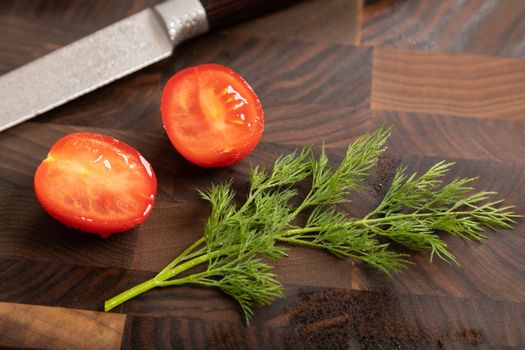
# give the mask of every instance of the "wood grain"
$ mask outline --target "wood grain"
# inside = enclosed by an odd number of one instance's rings
[[[398,295],[393,289],[385,288],[373,291],[361,291],[341,289],[313,288],[294,288],[284,303],[277,301],[278,305],[283,307],[285,318],[277,318],[263,325],[255,323],[250,327],[241,327],[235,322],[203,322],[197,319],[177,319],[165,317],[128,317],[124,347],[137,349],[151,345],[151,336],[160,333],[169,335],[155,341],[157,347],[169,347],[180,343],[184,348],[251,349],[328,348],[332,349],[357,348],[388,349],[392,348],[439,349],[499,348],[506,347],[517,349],[524,344],[522,315],[525,305],[491,301],[483,301],[436,297]],[[485,319],[496,319],[505,324],[508,332],[485,323]],[[471,318],[473,314],[480,315],[479,319]],[[186,338],[187,333],[195,335],[190,339]]]
[[[499,118],[460,117],[456,116],[392,111],[371,111],[368,116],[370,125],[372,120],[379,125],[395,125],[395,130],[389,142],[391,148],[400,153],[410,155],[423,154],[431,157],[442,158],[489,160],[491,161],[522,165],[525,164],[525,159],[522,155],[525,151],[525,123],[523,118],[514,118],[510,120]],[[497,137],[493,135],[505,135],[505,137]]]
[[[1,259],[0,264],[2,268],[0,274],[3,279],[0,295],[2,302],[32,304],[98,311],[102,312],[104,301],[112,297],[119,291],[123,291],[154,276],[155,273],[113,268],[102,268],[52,262],[35,261],[28,259]],[[192,317],[216,321],[231,321],[242,322],[238,307],[234,302],[216,290],[208,288],[200,288],[192,286],[184,286],[180,288],[169,288],[152,290],[147,296],[141,296],[119,308],[114,312],[143,316],[186,318]]]
[[[152,6],[160,2],[162,0],[133,0],[122,2],[99,0],[69,0],[65,2],[60,0],[3,0],[0,13],[12,17],[24,19],[38,23],[42,20],[48,21],[49,26],[52,22],[54,25],[67,24],[69,28],[89,26],[92,31],[96,30],[137,12],[147,7]],[[45,30],[45,26],[41,25],[41,28]]]
[[[292,7],[278,11],[267,16],[249,21],[224,30],[226,33],[244,36],[263,37],[273,37],[295,39],[318,42],[333,43],[359,44],[361,34],[361,20],[363,5],[363,0],[333,0],[329,1],[321,0],[303,0],[298,2]],[[300,22],[296,18],[301,18]]]
[[[379,0],[368,2],[364,9],[363,18],[362,43],[369,46],[407,49],[421,51],[432,51],[482,54],[509,57],[525,57],[525,23],[523,19],[525,15],[525,3],[519,0]]]
[[[525,213],[525,175],[524,46],[523,2],[519,0],[331,0],[305,0],[285,10],[190,41],[177,48],[174,56],[0,134],[0,347],[16,348],[85,347],[81,341],[103,340],[92,348],[275,349],[521,349],[525,348],[525,227],[522,219],[513,231],[490,232],[484,245],[443,236],[451,251],[458,256],[460,266],[429,260],[428,253],[410,253],[414,266],[389,278],[365,264],[337,259],[322,251],[287,246],[289,257],[272,263],[285,288],[285,297],[267,306],[258,306],[250,326],[244,325],[238,305],[218,290],[193,286],[155,289],[106,314],[101,312],[106,299],[149,278],[200,235],[210,207],[200,199],[196,190],[233,178],[236,192],[245,193],[251,163],[270,167],[277,157],[305,145],[325,145],[335,165],[353,139],[382,125],[396,125],[386,151],[365,182],[366,188],[351,196],[351,202],[339,207],[351,216],[362,217],[380,201],[400,163],[419,173],[441,159],[457,162],[447,178],[480,176],[474,186],[497,192],[521,214]],[[44,213],[33,195],[33,173],[55,140],[74,131],[90,131],[111,135],[135,147],[153,166],[159,183],[156,206],[149,220],[135,230],[105,239],[68,229]],[[211,62],[226,64],[244,76],[258,94],[265,108],[266,128],[261,143],[247,159],[225,169],[202,169],[188,163],[173,149],[163,130],[158,106],[164,83],[176,72],[184,67]],[[0,74],[157,2],[152,0],[107,1],[5,0],[0,7]],[[94,331],[82,333],[68,331],[78,325]],[[116,331],[97,331],[113,323],[118,324]]]
[[[34,225],[29,221],[28,228],[53,227],[49,234],[36,241],[29,239],[39,232],[32,232],[28,236],[8,235],[9,230],[21,232],[16,212],[26,206],[24,196],[17,196],[21,204],[12,212],[7,212],[6,219],[13,217],[2,233],[6,244],[2,255],[8,255],[17,252],[16,244],[27,244],[26,255],[17,258],[36,259],[28,266],[39,266],[37,279],[33,279],[19,262],[3,270],[10,272],[1,279],[12,282],[14,286],[4,285],[11,292],[2,299],[23,303],[30,301],[45,304],[99,309],[102,301],[111,295],[111,290],[122,290],[148,278],[147,274],[135,272],[118,272],[108,267],[120,265],[115,255],[95,253],[98,249],[118,250],[121,261],[130,255],[124,267],[157,270],[167,262],[174,251],[181,251],[197,233],[191,229],[201,225],[205,217],[205,206],[193,211],[189,214],[172,205],[164,210],[162,205],[156,209],[155,216],[136,232],[122,235],[122,239],[131,238],[131,243],[115,240],[100,243],[100,238],[70,232],[64,235],[58,233],[64,229],[59,223]],[[454,240],[448,240],[452,250],[467,261],[460,267],[451,267],[439,261],[429,265],[427,254],[415,255],[416,265],[407,273],[396,276],[393,290],[408,295],[424,295],[509,301],[520,303],[525,299],[524,295],[512,288],[515,283],[521,284],[524,262],[519,249],[511,248],[523,246],[523,236],[507,233],[503,236],[477,247]],[[122,311],[132,315],[154,317],[153,324],[157,324],[156,318],[161,317],[160,325],[162,329],[182,318],[204,319],[208,322],[231,322],[232,317],[240,322],[237,306],[216,291],[184,287],[155,291],[124,305]],[[288,287],[288,297],[292,296],[297,285],[353,289],[377,290],[389,285],[387,278],[360,264],[355,272],[349,269],[351,265],[320,252],[292,250],[289,260],[276,264],[276,270]],[[520,178],[523,168],[508,166],[506,172],[498,162],[468,162],[463,160],[451,177],[480,175],[483,180],[479,185],[499,192],[521,207],[525,207],[522,196],[525,184]],[[389,154],[380,164],[381,172],[390,174],[382,180],[388,182],[395,166],[402,160],[414,170],[423,170],[436,160],[430,157],[413,158]],[[352,212],[360,216],[373,205],[373,200],[359,196],[353,200]],[[258,310],[255,320],[263,325],[287,322]],[[145,151],[150,158],[147,144],[137,144],[132,132],[121,132],[126,141]],[[26,137],[33,135],[28,129],[41,130],[48,125],[38,123],[25,123]],[[71,265],[72,260],[67,249],[82,253],[75,257],[87,267]],[[57,125],[50,128],[59,135],[76,129]],[[72,239],[90,244],[85,253],[74,245]],[[265,146],[261,145],[256,152],[256,159],[271,158],[276,155],[262,156]],[[176,165],[159,166],[154,157],[154,169],[181,168]],[[318,322],[337,322],[341,316],[337,316],[335,321],[318,316]],[[288,299],[275,306],[278,311],[290,303]],[[28,285],[28,277],[32,287],[29,294],[19,287]],[[372,344],[387,341],[381,337],[367,340]],[[272,336],[288,339],[280,329]],[[179,200],[190,201],[190,194],[180,195]],[[318,335],[318,328],[312,326],[306,329]],[[337,331],[330,331],[318,340],[333,334],[342,334]],[[60,265],[41,263],[44,261],[60,261]],[[106,269],[94,268],[102,264],[109,265]],[[232,176],[239,167],[235,166],[229,172]],[[506,183],[498,182],[499,177],[507,179]],[[308,267],[308,279],[302,272]],[[210,342],[214,341],[212,336],[205,335]],[[487,265],[480,266],[479,257]],[[54,277],[56,269],[63,272]],[[130,244],[134,249],[123,249]],[[239,173],[245,173],[241,164]],[[191,176],[185,181],[191,185]],[[43,248],[52,242],[52,248]],[[187,227],[186,231],[175,228]],[[157,229],[148,229],[150,224]],[[336,150],[331,148],[332,157]],[[373,186],[378,180],[371,180]],[[141,326],[143,321],[135,320]],[[179,241],[177,235],[185,240]],[[12,203],[12,199],[3,202]]]
[[[0,61],[0,73],[5,73],[21,65],[29,62],[39,57],[63,46],[89,33],[89,30],[75,29],[67,30],[68,26],[54,23],[45,30],[41,30],[43,26],[47,26],[48,21],[33,21],[14,16],[3,15],[0,11],[0,20],[3,24],[0,28]]]
[[[525,60],[502,59],[464,55],[459,56],[440,53],[418,53],[388,49],[376,48],[374,52],[373,78],[371,100],[372,109],[469,116],[485,118],[498,118],[521,119],[525,113]]]
[[[266,108],[266,113],[271,121],[265,125],[265,131],[264,140],[284,144],[312,144],[319,145],[324,144],[329,147],[346,147],[351,141],[363,134],[379,126],[378,118],[374,118],[371,111],[367,108],[341,107],[332,107],[328,109],[321,104],[296,103]],[[319,127],[319,120],[323,120],[323,127]],[[297,123],[299,117],[301,122]]]
[[[126,315],[108,314],[98,312],[50,307],[9,303],[0,302],[0,345],[14,347],[39,347],[45,344],[47,348],[60,349],[92,349],[96,348],[111,349],[120,349]]]

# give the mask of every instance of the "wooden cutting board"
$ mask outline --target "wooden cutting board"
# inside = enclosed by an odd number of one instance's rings
[[[335,161],[356,137],[381,125],[396,125],[386,153],[368,183],[371,189],[355,195],[347,209],[352,215],[363,215],[379,201],[395,169],[401,162],[413,171],[422,171],[441,158],[457,162],[449,178],[478,175],[477,187],[498,192],[523,215],[525,207],[525,57],[525,2],[518,0],[408,0],[404,1],[312,0],[275,14],[180,45],[173,57],[0,134],[0,347],[71,349],[140,349],[151,348],[242,349],[341,348],[364,349],[523,349],[525,345],[525,220],[521,220],[513,231],[487,232],[488,240],[482,245],[445,237],[451,251],[459,257],[461,267],[434,260],[431,264],[427,253],[411,254],[415,265],[390,278],[364,265],[336,259],[324,252],[290,247],[288,258],[276,263],[275,269],[286,288],[286,297],[258,309],[249,328],[243,324],[238,307],[220,291],[189,286],[150,291],[110,313],[101,312],[104,300],[152,276],[200,235],[210,207],[199,199],[196,190],[233,177],[238,190],[245,188],[250,162],[270,166],[277,156],[306,144],[325,144]],[[33,193],[33,173],[55,140],[68,133],[81,130],[96,131],[119,138],[139,150],[152,163],[159,180],[158,199],[153,214],[145,224],[130,232],[103,239],[68,229],[41,211]],[[168,78],[183,67],[210,62],[226,64],[241,74],[254,86],[266,110],[266,131],[258,148],[244,161],[223,170],[205,170],[190,165],[173,150],[162,128],[159,110],[160,93]],[[3,0],[0,10],[0,73],[4,73],[156,2],[152,0],[116,1]]]

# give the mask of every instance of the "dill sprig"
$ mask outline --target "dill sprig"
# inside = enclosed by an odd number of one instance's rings
[[[325,249],[337,256],[344,257],[348,256],[366,262],[387,273],[394,271],[409,263],[406,255],[388,250],[388,243],[378,245],[378,238],[385,237],[411,250],[418,251],[430,251],[430,261],[435,255],[446,261],[457,263],[457,259],[447,248],[447,244],[438,236],[437,232],[445,232],[462,239],[480,241],[484,239],[484,226],[494,230],[498,227],[503,228],[511,228],[519,216],[511,211],[512,206],[499,207],[503,200],[489,201],[495,192],[480,191],[469,195],[475,188],[468,186],[475,178],[456,179],[442,187],[442,177],[449,171],[453,163],[438,162],[418,178],[415,173],[407,177],[405,167],[398,168],[389,189],[380,204],[363,218],[350,218],[332,208],[316,207],[312,212],[305,226],[280,233],[279,240],[291,243],[309,245]]]
[[[483,226],[494,230],[498,227],[509,229],[519,216],[511,211],[512,206],[499,207],[503,200],[490,201],[491,197],[498,193],[482,191],[468,195],[475,189],[470,185],[476,178],[468,178],[456,179],[442,187],[442,177],[449,171],[453,164],[442,161],[434,165],[418,178],[416,173],[409,176],[405,175],[406,169],[402,167],[397,170],[389,190],[380,204],[362,220],[356,221],[356,225],[364,225],[377,234],[388,238],[412,250],[431,250],[430,260],[435,255],[444,260],[457,262],[455,256],[447,250],[447,245],[437,236],[436,232],[445,232],[462,239],[480,241],[485,238]]]
[[[283,230],[292,220],[293,209],[288,202],[298,191],[291,186],[302,181],[311,173],[309,165],[310,150],[306,148],[300,152],[277,158],[271,174],[256,166],[252,169],[250,178],[251,184],[247,199],[239,209],[235,204],[235,197],[231,181],[220,185],[214,185],[206,192],[200,192],[202,198],[211,204],[211,213],[206,223],[203,236],[184,251],[153,278],[138,285],[106,301],[104,307],[108,311],[130,299],[153,288],[176,285],[193,284],[219,288],[238,302],[245,316],[247,323],[251,316],[254,303],[267,304],[277,297],[282,296],[283,287],[275,278],[270,266],[263,258],[277,259],[285,255],[282,247],[276,245],[275,233]],[[205,269],[189,274],[185,272],[205,264]]]
[[[475,178],[456,179],[444,185],[442,178],[450,169],[453,163],[439,162],[421,175],[413,174],[407,177],[405,168],[398,169],[385,196],[375,209],[362,218],[353,218],[336,209],[335,205],[347,201],[350,192],[358,190],[369,169],[375,165],[392,130],[382,128],[371,134],[360,138],[350,145],[339,166],[333,169],[323,146],[317,158],[310,148],[277,158],[271,173],[260,167],[251,167],[249,192],[242,206],[238,206],[231,182],[212,186],[207,192],[200,192],[201,197],[211,204],[211,213],[206,223],[203,236],[184,251],[153,278],[118,295],[104,303],[107,311],[152,288],[188,284],[219,288],[238,302],[248,323],[255,304],[268,304],[275,298],[282,296],[283,287],[277,280],[268,261],[286,256],[284,248],[279,242],[323,249],[338,257],[356,259],[369,264],[388,274],[409,264],[408,255],[391,249],[389,240],[414,251],[430,251],[430,260],[435,255],[445,261],[458,262],[437,233],[445,232],[462,239],[480,241],[484,239],[484,228],[511,228],[517,217],[510,206],[500,207],[502,200],[490,200],[494,192],[475,192],[470,185]],[[298,195],[297,184],[310,177],[310,189],[298,206],[294,207],[289,202]],[[301,226],[297,217],[306,213],[306,222]]]

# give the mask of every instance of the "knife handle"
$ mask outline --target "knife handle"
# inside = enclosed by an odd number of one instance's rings
[[[261,15],[291,4],[299,0],[200,0],[206,12],[210,29],[217,29]]]

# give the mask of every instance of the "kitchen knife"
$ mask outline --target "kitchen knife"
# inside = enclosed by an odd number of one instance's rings
[[[64,47],[35,60],[0,77],[0,132],[87,93],[171,55],[175,46],[185,40],[198,35],[263,13],[291,3],[296,0],[169,0],[151,8],[146,9]]]

